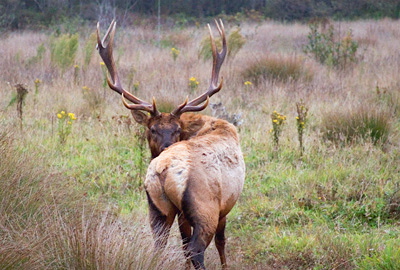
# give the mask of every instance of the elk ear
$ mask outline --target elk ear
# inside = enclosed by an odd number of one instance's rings
[[[135,110],[131,110],[132,115],[136,122],[142,125],[147,126],[148,121],[150,118],[150,116],[140,111]]]

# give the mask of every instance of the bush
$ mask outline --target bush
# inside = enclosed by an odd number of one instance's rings
[[[330,66],[341,68],[347,67],[348,65],[357,61],[357,57],[356,55],[358,47],[358,43],[354,40],[350,29],[342,39],[339,34],[335,32],[335,28],[330,24],[324,32],[323,28],[326,28],[321,26],[322,30],[317,30],[320,28],[318,23],[314,24],[310,24],[310,32],[308,35],[308,39],[309,43],[305,46],[304,51],[306,53],[312,54],[316,60],[323,64]]]
[[[309,81],[312,79],[313,75],[311,71],[306,67],[304,66],[303,59],[299,57],[289,56],[290,57],[282,56],[269,56],[261,60],[258,60],[250,65],[243,71],[241,75],[245,81],[249,81],[253,83],[257,84],[266,79],[270,80],[283,82],[296,81],[302,79]]]
[[[83,51],[84,57],[84,66],[85,70],[86,68],[90,63],[93,55],[95,51],[97,41],[97,37],[96,33],[92,33],[86,41],[84,45]]]
[[[57,66],[62,69],[63,73],[68,67],[71,67],[74,63],[78,47],[78,34],[71,35],[69,34],[65,34],[51,40],[50,49],[51,62]]]
[[[335,143],[353,143],[362,140],[371,140],[374,144],[385,143],[388,139],[391,128],[391,117],[390,113],[374,108],[369,107],[365,105],[362,105],[357,108],[350,110],[351,109],[330,112],[323,115],[322,126],[323,134],[324,138]]]
[[[244,45],[246,42],[246,40],[240,32],[240,28],[239,28],[231,32],[227,38],[227,42],[228,56],[233,58],[240,50]],[[209,37],[209,36],[205,37],[201,42],[199,54],[199,58],[203,58],[203,60],[207,60],[212,58],[212,54],[211,43]],[[215,39],[216,47],[217,45],[217,50],[222,47],[222,41],[220,37],[219,37]]]

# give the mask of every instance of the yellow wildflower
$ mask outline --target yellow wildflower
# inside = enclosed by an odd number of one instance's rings
[[[171,48],[171,53],[174,60],[174,62],[177,58],[180,52],[179,50],[175,48]]]
[[[65,111],[61,111],[61,115],[65,115],[66,114]]]
[[[175,48],[171,48],[171,53],[174,54],[178,55],[180,52],[179,50]]]
[[[244,85],[249,86],[253,84],[249,81],[245,81],[247,82],[244,82]]]
[[[105,63],[104,62],[100,62],[101,67],[102,66],[105,66]]]
[[[69,118],[72,120],[76,120],[75,114],[73,113],[68,113]]]
[[[70,121],[68,121],[67,124],[70,125],[73,123]]]
[[[193,88],[199,85],[199,83],[195,77],[191,77],[189,80],[189,86]]]
[[[63,116],[59,113],[58,112],[57,116],[60,120],[62,117]]]

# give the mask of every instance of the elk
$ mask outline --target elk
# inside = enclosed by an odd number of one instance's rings
[[[192,263],[196,269],[205,269],[204,262],[204,253],[214,236],[221,263],[223,268],[227,268],[225,253],[225,233],[226,217],[236,203],[243,188],[245,173],[245,166],[237,132],[235,127],[227,121],[200,114],[188,113],[205,110],[209,103],[209,98],[222,88],[223,80],[218,84],[219,71],[224,61],[227,51],[227,47],[224,28],[222,21],[215,21],[219,33],[222,39],[222,49],[218,53],[210,25],[208,25],[212,48],[213,61],[210,85],[206,92],[189,102],[188,99],[177,107],[170,113],[162,113],[157,110],[154,97],[151,103],[142,100],[123,89],[117,71],[113,55],[113,43],[116,25],[115,19],[110,25],[103,39],[100,38],[99,24],[97,24],[97,47],[111,77],[107,79],[109,87],[121,95],[123,103],[130,111],[137,122],[147,127],[146,133],[152,160],[148,168],[144,183],[148,201],[150,225],[155,241],[155,246],[159,248],[165,247],[171,227],[177,215],[186,261],[186,269],[190,269]]]

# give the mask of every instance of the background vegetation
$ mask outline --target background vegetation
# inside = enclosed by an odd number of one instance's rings
[[[301,23],[284,24],[270,21],[241,21],[239,29],[234,21],[225,21],[228,36],[234,33],[235,53],[228,58],[221,71],[225,82],[223,90],[212,98],[213,105],[204,113],[226,118],[238,124],[247,170],[245,186],[239,202],[228,218],[228,260],[233,269],[400,269],[400,90],[399,75],[400,26],[398,21],[384,19],[379,21],[331,22],[317,23],[317,29]],[[0,41],[0,157],[0,269],[174,269],[181,267],[184,260],[180,247],[179,234],[175,225],[168,250],[153,257],[147,218],[147,204],[142,184],[149,157],[142,129],[134,123],[118,96],[104,84],[105,70],[95,50],[95,23],[89,27],[61,27],[46,31],[25,30],[5,33]],[[203,92],[208,85],[211,63],[202,53],[202,40],[208,35],[206,26],[163,25],[159,33],[155,24],[139,23],[133,28],[117,27],[115,56],[124,86],[147,101],[154,95],[164,109],[180,103],[189,95],[193,97]],[[306,50],[313,32],[315,37],[325,35],[316,48],[324,52],[338,44],[358,44],[353,56],[344,66],[318,60],[313,52]],[[206,254],[206,264],[212,269],[219,269],[219,259],[213,244]],[[17,90],[21,87],[29,91],[18,99]],[[103,34],[108,22],[103,21]]]
[[[67,27],[73,28],[86,22],[109,20],[115,17],[119,18],[120,23],[128,25],[152,22],[143,19],[160,15],[164,23],[180,25],[193,24],[197,21],[205,18],[225,15],[229,16],[232,22],[239,23],[244,18],[259,21],[266,18],[285,21],[302,21],[317,17],[329,17],[339,19],[349,19],[372,18],[377,19],[386,17],[393,18],[400,18],[400,0],[387,0],[383,1],[365,0],[267,0],[223,0],[219,1],[211,0],[84,0],[2,0],[0,4],[0,28],[6,29],[43,28],[53,27],[57,29],[62,21],[70,23]]]

